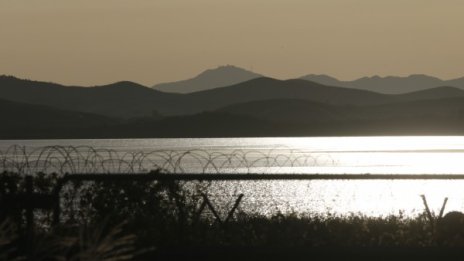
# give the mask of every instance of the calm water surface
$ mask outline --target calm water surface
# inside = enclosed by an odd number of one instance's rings
[[[49,168],[52,172],[60,168],[65,172],[90,172],[101,171],[93,168],[104,166],[104,172],[139,172],[157,168],[162,168],[169,172],[286,173],[317,173],[340,174],[367,173],[398,174],[464,174],[464,137],[454,137],[338,137],[316,138],[241,138],[207,139],[133,139],[111,140],[28,140],[0,141],[0,157],[4,158],[1,168],[6,169],[15,167],[4,162],[40,162],[46,157],[60,163],[74,160],[79,164],[52,165],[36,164],[41,168]],[[423,207],[420,195],[425,194],[431,208],[438,212],[445,197],[449,198],[446,211],[457,210],[464,211],[464,181],[375,181],[295,181],[261,182],[214,182],[208,190],[217,204],[232,204],[236,194],[245,193],[242,210],[266,214],[295,211],[301,213],[343,215],[353,213],[359,213],[376,216],[403,213],[407,215],[415,215],[423,212]],[[62,146],[48,149],[44,155],[43,148],[49,146]],[[100,163],[88,166],[91,161]]]

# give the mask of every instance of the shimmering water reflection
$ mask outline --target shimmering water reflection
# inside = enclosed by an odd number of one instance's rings
[[[423,213],[424,206],[420,195],[424,194],[432,211],[438,214],[443,203],[445,196],[449,198],[446,207],[447,212],[453,210],[464,210],[464,200],[462,189],[464,185],[464,181],[449,181],[445,180],[435,181],[425,180],[405,181],[387,181],[377,180],[349,181],[336,180],[332,181],[281,181],[263,182],[259,181],[253,182],[231,182],[227,184],[220,182],[211,185],[212,197],[218,204],[228,203],[230,206],[239,193],[243,193],[247,196],[240,207],[245,211],[263,214],[288,213],[296,212],[303,214],[338,215],[362,214],[372,216],[385,216],[391,214],[409,216],[413,216]]]
[[[31,153],[28,161],[40,155],[35,149],[51,145],[80,147],[89,146],[98,150],[111,150],[110,157],[120,157],[130,161],[131,157],[144,155],[143,159],[136,158],[136,168],[122,170],[130,172],[141,172],[160,167],[169,172],[248,173],[313,173],[336,174],[370,173],[389,174],[464,174],[464,137],[341,137],[319,138],[236,138],[214,139],[136,139],[114,140],[45,140],[23,141],[0,141],[0,156],[17,161],[25,160],[19,156],[9,157],[8,148],[13,145],[25,146],[25,150]],[[248,182],[212,182],[208,193],[217,205],[233,204],[234,197],[241,193],[246,194],[240,208],[245,211],[266,214],[295,212],[309,214],[324,214],[343,215],[353,213],[359,213],[376,216],[402,213],[406,215],[413,215],[424,212],[420,195],[425,194],[432,210],[439,211],[445,197],[449,198],[446,211],[457,210],[464,211],[464,181],[428,180],[400,181],[359,180],[355,181],[298,181]],[[92,172],[101,170],[74,165],[76,171]],[[52,153],[54,159],[60,160],[64,154]],[[79,153],[67,155],[72,158],[83,156]],[[172,164],[162,164],[168,158]],[[108,167],[105,171],[116,172]],[[55,166],[52,171],[61,170]],[[88,151],[82,150],[84,157]],[[109,156],[101,156],[103,161]],[[64,172],[71,170],[60,168]],[[10,167],[4,164],[3,169]],[[32,173],[36,169],[29,169]]]

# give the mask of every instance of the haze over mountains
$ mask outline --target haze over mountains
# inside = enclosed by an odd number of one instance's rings
[[[183,93],[189,93],[222,87],[223,87],[243,82],[253,79],[263,77],[262,75],[231,65],[227,65],[225,66],[220,66],[215,69],[210,69],[203,72],[193,78],[186,80],[179,81],[170,83],[163,83],[153,86],[154,89],[159,90],[164,92]]]
[[[435,87],[447,86],[460,88],[464,89],[464,77],[450,80],[442,80],[438,78],[425,75],[417,74],[404,77],[391,76],[383,77],[376,76],[360,78],[352,81],[340,81],[330,76],[310,74],[302,77],[300,79],[317,82],[324,85],[344,87],[357,89],[368,90],[388,94],[399,94],[428,89]]]
[[[76,138],[83,137],[87,138],[173,137],[269,136],[342,135],[407,134],[423,133],[430,134],[464,134],[464,90],[454,87],[441,87],[423,88],[410,84],[421,90],[400,94],[387,94],[370,91],[385,82],[403,81],[412,83],[427,82],[430,86],[444,82],[436,78],[422,76],[379,78],[363,78],[362,83],[371,82],[379,84],[368,90],[333,86],[336,80],[326,76],[310,76],[316,80],[328,85],[302,79],[280,80],[264,77],[255,78],[227,86],[188,93],[168,93],[127,81],[92,87],[64,86],[59,84],[19,79],[11,76],[0,76],[0,105],[5,126],[0,132],[0,138]],[[225,73],[244,73],[240,68],[227,66],[205,72],[192,81],[198,83]],[[226,76],[222,81],[211,81],[208,87],[233,81],[233,77]],[[249,78],[259,75],[244,71]],[[169,86],[184,86],[184,91],[189,81],[185,81],[180,85]],[[460,83],[459,79],[447,82]]]
[[[464,89],[464,77],[448,80],[443,80],[436,77],[420,74],[415,74],[404,77],[394,76],[379,77],[381,76],[365,77],[350,81],[341,81],[333,77],[326,75],[309,74],[298,78],[322,84],[322,85],[342,87],[372,91],[387,94],[400,94],[428,89],[430,88],[447,86]],[[190,93],[233,85],[253,79],[263,77],[263,75],[230,65],[220,66],[214,69],[209,69],[190,79],[169,83],[156,84],[153,88],[164,92],[179,93]]]
[[[103,115],[109,117],[128,119],[132,118],[186,115],[215,110],[232,104],[263,100],[282,99],[297,99],[334,105],[350,105],[354,106],[375,105],[407,101],[464,96],[464,90],[450,87],[442,87],[405,94],[389,95],[362,90],[328,86],[304,80],[278,80],[270,78],[259,78],[240,83],[235,85],[187,94],[164,93],[132,82],[120,82],[103,86],[98,86],[89,88],[64,86],[56,84],[23,80],[12,77],[0,77],[0,98],[17,102],[50,106],[65,110],[69,110]]]

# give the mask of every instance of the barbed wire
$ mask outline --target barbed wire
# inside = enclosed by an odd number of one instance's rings
[[[231,150],[227,152],[201,149],[183,150],[126,151],[122,150],[95,148],[88,146],[49,146],[34,148],[24,146],[14,145],[0,151],[0,172],[12,172],[24,174],[33,174],[38,172],[63,174],[84,173],[144,173],[157,170],[167,173],[184,173],[188,172],[211,173],[238,172],[242,173],[275,171],[275,168],[322,166],[335,164],[334,160],[328,153],[310,153],[298,150],[283,148],[263,150]]]

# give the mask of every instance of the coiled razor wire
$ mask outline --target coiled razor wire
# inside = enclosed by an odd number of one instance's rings
[[[88,146],[49,146],[37,148],[29,148],[25,146],[14,145],[0,152],[0,172],[12,172],[26,175],[40,172],[45,173],[67,174],[82,173],[145,173],[156,170],[167,173],[249,173],[259,171],[260,173],[273,172],[280,168],[297,167],[306,167],[328,165],[335,165],[334,161],[328,153],[310,153],[294,149],[282,148],[266,150],[232,150],[228,152],[212,151],[200,149],[188,150],[164,150],[142,151],[123,151],[108,149],[95,148]]]

